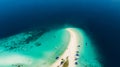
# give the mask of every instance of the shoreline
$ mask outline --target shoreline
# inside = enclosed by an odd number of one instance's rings
[[[67,61],[68,62],[68,66],[67,67],[76,67],[75,62],[77,61],[75,60],[76,57],[75,55],[76,55],[76,51],[78,51],[78,45],[79,45],[79,36],[78,36],[78,33],[75,31],[74,28],[68,28],[66,29],[69,33],[70,34],[70,41],[68,46],[64,53],[51,65],[51,67],[63,67],[64,62],[63,64],[61,64],[61,61],[63,61],[64,60],[66,62]],[[67,60],[68,60],[68,61]]]

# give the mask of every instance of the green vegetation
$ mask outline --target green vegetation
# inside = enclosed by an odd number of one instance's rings
[[[69,60],[65,61],[65,63],[63,65],[63,67],[68,67],[69,63]]]

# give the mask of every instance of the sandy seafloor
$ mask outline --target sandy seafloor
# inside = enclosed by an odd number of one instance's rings
[[[66,48],[69,40],[69,36],[67,31],[60,29],[62,30],[54,30],[49,32],[45,32],[42,36],[37,39],[34,39],[33,41],[34,35],[30,40],[30,37],[32,33],[32,31],[25,33],[27,32],[23,33],[25,32],[12,36],[11,37],[0,40],[0,45],[1,43],[0,49],[1,47],[0,52],[0,67],[3,67],[7,65],[13,66],[17,64],[22,64],[26,66],[24,67],[34,67],[38,65],[38,63],[40,67],[46,67],[51,66],[49,65],[55,61],[55,57],[58,56],[63,53],[63,52]],[[28,44],[27,42],[26,44],[25,39],[26,41],[31,40]],[[40,66],[40,65],[44,65],[42,66]],[[5,58],[7,59],[2,59]],[[39,32],[41,32],[40,30]],[[37,33],[36,31],[35,33]]]
[[[85,40],[86,41],[90,40],[91,41],[91,46],[88,50],[88,47],[83,49],[83,51],[81,54],[81,56],[85,57],[85,59],[81,58],[80,59],[79,61],[84,65],[86,64],[88,65],[92,64],[90,63],[91,61],[93,65],[94,64],[93,61],[87,60],[91,58],[92,54],[92,51],[94,51],[99,50],[101,55],[103,55],[102,58],[96,58],[96,60],[98,59],[104,66],[105,67],[120,67],[120,21],[120,1],[116,0],[88,0],[41,0],[0,0],[0,46],[0,60],[4,61],[5,63],[0,62],[1,64],[5,65],[9,62],[5,62],[5,57],[10,56],[8,57],[14,58],[15,56],[10,57],[12,56],[10,55],[14,53],[16,54],[17,52],[17,58],[21,58],[19,57],[22,56],[23,60],[26,56],[31,58],[33,54],[31,53],[30,52],[30,48],[27,47],[31,47],[27,44],[28,42],[30,46],[29,40],[32,38],[28,38],[26,44],[27,45],[26,47],[23,45],[24,47],[29,49],[29,50],[25,51],[26,49],[21,50],[21,47],[23,46],[11,47],[10,47],[2,45],[13,39],[18,40],[19,38],[19,41],[17,42],[20,42],[20,40],[25,40],[20,38],[24,36],[23,31],[29,28],[39,26],[37,27],[49,29],[47,28],[53,29],[63,26],[67,24],[73,25],[73,26],[84,29],[84,32],[86,32],[85,36],[89,34],[91,36],[86,36],[91,39]],[[92,50],[91,50],[94,45],[98,47],[98,48],[95,47],[96,50]],[[37,38],[35,37],[33,38],[36,38],[31,40],[33,41]],[[39,57],[43,56],[44,57],[42,53]],[[16,52],[15,53],[15,50],[20,50]],[[17,35],[19,36],[15,38],[14,36],[18,36]],[[6,45],[10,45],[12,44],[8,44]],[[41,44],[41,48],[42,50],[42,46]],[[49,37],[47,40],[50,39]],[[20,43],[22,44],[25,42]],[[96,54],[96,52],[93,52],[94,53]],[[53,41],[52,39],[51,43]],[[95,42],[95,43],[93,42],[94,40]],[[36,45],[39,46],[39,44]],[[2,66],[0,66],[0,67],[4,67]],[[90,38],[92,37],[93,39]],[[90,44],[88,44],[89,45],[90,47]],[[16,48],[18,49],[13,49]],[[10,39],[9,37],[10,35]],[[8,41],[7,39],[8,37]]]
[[[15,67],[17,65],[23,65],[23,67],[50,67],[51,64],[55,62],[57,56],[60,56],[65,50],[66,49],[69,42],[70,36],[68,32],[63,28],[61,29],[59,29],[47,31],[29,31],[14,35],[7,38],[4,38],[0,40],[0,67]],[[81,36],[83,37],[83,42],[79,42],[84,46],[79,50],[82,51],[78,54],[80,54],[77,67],[102,67],[102,64],[100,64],[99,60],[98,60],[100,56],[99,54],[93,45],[92,41],[83,30],[79,29],[76,29],[80,35]],[[87,46],[86,44],[87,42]]]

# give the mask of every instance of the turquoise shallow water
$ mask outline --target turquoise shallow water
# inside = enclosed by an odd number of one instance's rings
[[[13,56],[11,55],[16,55],[16,54],[23,57],[24,55],[26,59],[27,56],[29,60],[29,61],[20,62],[17,64],[22,64],[26,66],[24,67],[29,67],[30,64],[31,65],[31,67],[37,66],[44,67],[50,66],[56,59],[55,59],[56,57],[61,55],[64,51],[66,48],[70,38],[68,37],[70,37],[68,32],[67,31],[63,29],[58,29],[60,30],[53,30],[45,33],[40,37],[36,39],[30,39],[33,41],[31,41],[28,43],[20,43],[32,36],[33,35],[29,34],[30,33],[32,33],[32,31],[28,33],[27,32],[27,34],[23,32],[23,33],[18,34],[14,36],[11,36],[11,37],[0,40],[1,46],[0,46],[1,48],[0,53],[1,51],[0,56],[1,57],[3,57],[4,58],[8,56],[8,55],[11,56],[10,58]],[[24,64],[25,62],[29,63],[29,65],[25,64]],[[17,63],[17,60],[21,60],[19,59],[16,60]],[[1,62],[2,64],[2,61]]]
[[[70,36],[69,32],[65,30],[66,28],[64,29],[59,29],[55,30],[47,31],[43,33],[42,31],[34,31],[24,32],[7,38],[1,39],[0,42],[1,46],[0,44],[0,67],[14,67],[16,65],[23,65],[25,67],[50,67],[50,65],[56,61],[56,57],[61,55],[65,50],[67,47],[69,42]],[[96,47],[92,44],[94,44],[90,38],[82,29],[74,28],[75,31],[79,37],[79,41],[81,46],[83,47],[79,48],[80,55],[78,61],[77,59],[78,64],[77,67],[86,67],[84,66],[91,67],[102,67],[102,66],[99,62],[99,60],[98,60],[100,56],[96,49]]]
[[[78,61],[78,66],[76,67],[103,67],[101,63],[99,61],[100,56],[101,57],[98,50],[96,50],[97,48],[95,45],[95,43],[92,43],[95,41],[92,41],[93,39],[89,37],[89,35],[85,33],[86,32],[81,29],[77,29],[80,31],[77,33],[81,34],[82,38],[82,43],[80,39],[80,44],[84,46],[78,50],[80,51],[79,56],[80,54]]]

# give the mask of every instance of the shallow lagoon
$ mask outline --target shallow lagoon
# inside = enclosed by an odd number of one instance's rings
[[[70,36],[68,32],[63,28],[62,29],[58,29],[49,31],[45,31],[44,33],[41,31],[29,31],[18,34],[10,37],[6,38],[0,40],[1,47],[0,54],[0,63],[1,67],[13,67],[17,65],[23,65],[25,67],[50,67],[51,64],[55,62],[56,59],[55,58],[61,55],[67,48],[67,46],[69,42]],[[75,29],[79,36],[82,36],[81,40],[79,40],[83,47],[82,47],[79,49],[80,53],[79,59],[77,60],[78,64],[77,67],[82,67],[86,66],[90,67],[93,66],[102,67],[97,58],[99,58],[100,55],[98,53],[95,49],[95,47],[90,39],[85,32],[81,29],[79,29],[75,28]],[[38,36],[37,38],[35,37]],[[39,36],[38,34],[39,32]],[[86,44],[87,42],[87,46]],[[40,34],[41,33],[43,34]],[[3,59],[4,58],[6,59]]]
[[[56,59],[55,60],[56,56],[60,56],[63,53],[67,46],[67,44],[69,40],[69,36],[68,32],[63,29],[59,29],[61,30],[55,30],[47,32],[45,32],[42,36],[37,39],[26,44],[27,43],[23,43],[22,42],[23,42],[28,38],[33,35],[29,34],[33,32],[32,31],[26,34],[25,32],[24,34],[24,32],[10,37],[3,39],[0,40],[1,45],[1,49],[0,53],[1,52],[0,56],[4,58],[9,58],[4,61],[2,60],[4,59],[0,58],[1,59],[0,61],[0,65],[6,66],[8,64],[9,65],[22,64],[29,67],[29,66],[33,65],[32,67],[36,66],[37,65],[38,67],[38,63],[39,61],[39,65],[44,65],[44,67],[50,66],[52,62],[53,63]],[[6,64],[3,62],[9,62]],[[17,58],[15,59],[14,60],[13,59],[13,58]],[[22,43],[23,44],[19,44],[21,43]],[[12,61],[11,63],[12,60],[13,60],[13,63]]]

